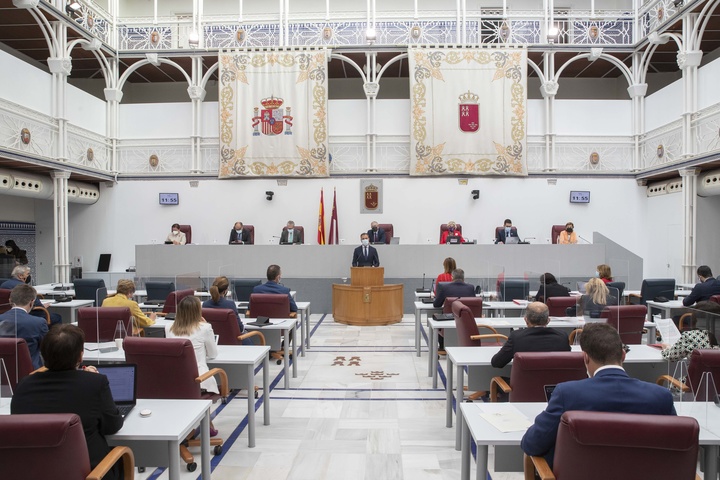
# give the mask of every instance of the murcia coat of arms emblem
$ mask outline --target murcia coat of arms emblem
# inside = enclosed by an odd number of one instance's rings
[[[459,127],[462,132],[471,133],[477,132],[480,126],[479,113],[479,96],[469,91],[459,96]]]

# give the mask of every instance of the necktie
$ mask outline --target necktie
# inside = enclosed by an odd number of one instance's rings
[[[368,256],[368,251],[367,247],[364,247],[364,255],[366,259]]]
[[[292,230],[288,230],[288,242],[291,243],[292,243],[293,239],[293,232]]]
[[[374,235],[374,241],[377,242],[377,241],[378,236],[377,238],[377,232],[375,232]]]

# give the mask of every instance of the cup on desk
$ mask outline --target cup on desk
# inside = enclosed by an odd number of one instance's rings
[[[118,338],[114,340],[117,348],[121,350],[123,349],[123,338]]]

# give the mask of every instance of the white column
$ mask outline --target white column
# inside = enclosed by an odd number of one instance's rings
[[[192,57],[192,81],[193,85],[188,88],[188,93],[192,101],[192,127],[191,140],[192,162],[191,173],[197,173],[201,172],[202,155],[201,154],[201,121],[202,105],[206,92],[200,85],[202,80],[202,57]]]
[[[697,192],[697,179],[700,172],[700,168],[687,168],[678,170],[683,182],[682,187],[684,200],[683,204],[684,214],[683,257],[683,283],[692,283],[695,275],[696,264],[697,260],[696,255],[696,225],[697,213],[696,208]]]
[[[629,86],[627,90],[632,100],[632,117],[633,133],[632,131],[634,147],[633,152],[632,166],[631,170],[636,171],[640,169],[640,138],[642,134],[643,117],[644,113],[643,100],[646,94],[648,85],[646,84],[635,84],[630,86]]]
[[[377,136],[375,131],[376,125],[376,105],[375,101],[379,90],[379,85],[377,81],[377,60],[375,52],[368,52],[366,55],[366,76],[367,80],[363,86],[366,96],[367,114],[366,137],[366,147],[367,151],[366,158],[366,171],[374,171],[377,169],[376,162],[376,140]]]
[[[550,171],[555,170],[555,149],[554,116],[554,99],[560,86],[554,79],[554,52],[544,52],[544,76],[547,80],[541,85],[540,90],[544,99],[545,115],[545,164],[544,171]]]
[[[70,172],[62,171],[54,171],[50,173],[53,180],[54,192],[54,200],[53,207],[55,240],[54,238],[54,282],[69,282],[70,278],[70,267],[68,231],[68,180],[70,176]]]

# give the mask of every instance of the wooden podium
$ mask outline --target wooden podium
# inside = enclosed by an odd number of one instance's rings
[[[384,269],[380,267],[351,267],[351,284],[332,284],[332,312],[335,322],[352,325],[367,326],[387,325],[400,322],[403,314],[403,284],[384,285]]]

